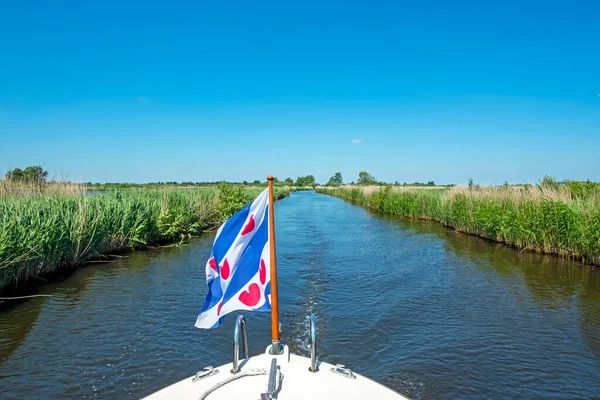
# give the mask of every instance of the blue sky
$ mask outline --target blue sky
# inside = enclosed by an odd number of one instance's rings
[[[466,183],[470,176],[478,183],[533,182],[548,174],[560,179],[600,179],[600,1],[400,1],[206,2],[40,1],[4,2],[0,21],[0,171],[40,163],[54,175],[79,181],[112,182],[247,180],[314,174],[322,183],[338,170],[350,182],[364,169],[383,181],[435,181],[439,183]]]

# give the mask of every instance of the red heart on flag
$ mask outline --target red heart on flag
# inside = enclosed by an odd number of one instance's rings
[[[226,280],[229,278],[230,274],[230,268],[227,259],[225,258],[221,267],[221,277]]]
[[[222,307],[222,303],[221,301],[218,305],[217,312],[218,317],[220,314],[220,312]]]
[[[211,257],[209,260],[209,264],[212,269],[216,271],[217,271],[217,267],[214,257]]]
[[[263,259],[262,258],[260,262],[259,273],[260,283],[264,285],[266,281],[266,268],[265,263]]]
[[[240,293],[239,298],[240,301],[247,306],[251,307],[256,305],[259,301],[261,296],[260,292],[260,288],[257,283],[252,283],[248,288],[248,290]]]
[[[253,231],[255,227],[254,215],[251,215],[249,220],[248,222],[241,233],[242,236],[247,234]]]

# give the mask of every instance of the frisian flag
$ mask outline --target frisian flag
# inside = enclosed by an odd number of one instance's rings
[[[206,278],[208,290],[205,300],[195,324],[199,328],[215,328],[219,326],[224,316],[229,313],[236,310],[271,311],[270,298],[270,265],[268,209],[268,189],[260,194],[255,200],[229,219],[218,229],[211,254],[206,266]]]

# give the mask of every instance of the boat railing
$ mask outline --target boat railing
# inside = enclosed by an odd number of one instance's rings
[[[235,374],[235,373],[239,372],[240,340],[240,329],[241,331],[241,338],[243,349],[243,359],[248,358],[248,344],[246,323],[245,319],[243,315],[239,315],[236,320],[234,330],[234,337],[233,360],[233,367],[231,372]]]
[[[317,355],[316,351],[317,341],[316,320],[316,316],[313,314],[311,314],[310,319],[310,345],[311,361],[311,365],[308,371],[314,372],[318,372],[317,361]]]

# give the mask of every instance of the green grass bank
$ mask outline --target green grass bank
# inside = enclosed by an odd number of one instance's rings
[[[31,279],[44,277],[60,269],[75,267],[95,259],[101,259],[106,255],[178,241],[186,237],[199,235],[202,231],[214,228],[246,205],[265,188],[258,188],[224,185],[208,188],[153,190],[124,190],[90,194],[72,185],[63,188],[55,185],[42,190],[6,189],[0,199],[0,291],[16,288]],[[290,188],[276,187],[274,193],[276,200],[289,195]]]
[[[600,265],[600,190],[592,186],[582,189],[580,185],[551,186],[457,187],[446,189],[405,188],[388,186],[380,187],[318,187],[317,192],[335,196],[387,214],[412,218],[434,220],[459,231],[479,236],[522,249],[574,258],[591,265]]]

